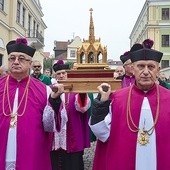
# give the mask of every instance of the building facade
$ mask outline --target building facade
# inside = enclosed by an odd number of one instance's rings
[[[43,15],[41,6],[39,0],[0,0],[0,53],[0,65],[7,65],[7,58],[6,45],[9,41],[14,40],[19,37],[26,37],[28,41],[28,44],[36,49],[36,52],[34,56],[34,59],[41,61],[43,63],[44,54],[43,56],[44,39],[44,31],[47,27],[43,21],[42,19]]]
[[[166,68],[166,72],[170,75],[170,73],[167,68],[170,66],[170,0],[146,0],[144,5],[140,13],[136,22],[130,35],[130,42],[131,46],[135,43],[142,43],[145,39],[149,38],[153,40],[154,42],[153,49],[158,50],[164,53],[161,63],[161,66],[162,70]]]
[[[73,41],[70,41],[72,42],[68,45],[67,52],[67,60],[75,63],[77,60],[77,49],[82,46],[82,41],[80,37],[79,36],[75,36],[77,37],[74,37]]]
[[[68,46],[70,43],[70,41],[54,41],[54,47],[53,51],[54,49],[54,54],[55,60],[67,60],[67,50]]]

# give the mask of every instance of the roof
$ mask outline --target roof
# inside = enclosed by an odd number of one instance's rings
[[[55,41],[55,45],[56,45],[54,48],[54,50],[67,50],[67,48],[70,43],[71,42],[65,41]]]
[[[43,52],[45,58],[49,58],[50,56],[50,52]]]

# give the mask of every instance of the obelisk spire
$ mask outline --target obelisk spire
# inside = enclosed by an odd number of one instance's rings
[[[90,43],[94,43],[95,42],[94,29],[93,19],[92,14],[93,9],[91,7],[89,11],[90,11],[90,20],[89,33],[89,41]]]

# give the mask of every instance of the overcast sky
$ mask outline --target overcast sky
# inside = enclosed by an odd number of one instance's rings
[[[44,15],[43,19],[48,28],[45,31],[45,46],[44,51],[49,51],[53,55],[54,42],[55,40],[60,41],[65,41],[73,39],[73,37],[78,36],[82,39],[88,39],[89,33],[90,14],[89,9],[92,8],[93,10],[93,18],[95,30],[95,39],[101,38],[102,45],[107,46],[108,59],[119,60],[120,55],[129,50],[130,46],[130,42],[129,37],[135,23],[139,15],[146,0],[110,0],[40,0],[40,1]]]

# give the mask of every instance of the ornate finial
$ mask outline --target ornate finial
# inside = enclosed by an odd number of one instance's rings
[[[95,39],[94,32],[94,27],[92,13],[93,9],[91,7],[89,11],[90,11],[90,20],[89,33],[89,41],[90,43],[94,43]]]
[[[93,10],[91,7],[90,10],[89,10],[92,15]]]

